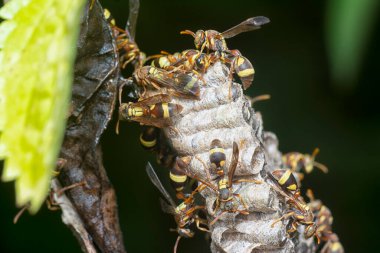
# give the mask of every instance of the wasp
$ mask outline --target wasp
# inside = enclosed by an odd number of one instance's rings
[[[283,196],[285,200],[289,207],[289,211],[282,216],[278,219],[273,222],[271,226],[274,227],[275,224],[283,220],[290,218],[291,220],[290,227],[287,231],[288,235],[290,235],[296,232],[299,225],[305,225],[304,236],[306,239],[311,237],[316,236],[319,244],[319,236],[317,232],[318,227],[314,219],[314,215],[310,207],[304,201],[300,196],[300,192],[296,181],[293,175],[290,170],[276,170],[272,172],[268,172],[269,176],[274,183],[273,188],[276,192]]]
[[[179,242],[180,238],[191,238],[194,236],[194,232],[190,228],[191,224],[195,223],[197,228],[202,231],[209,232],[208,228],[202,226],[207,226],[207,221],[198,217],[197,211],[205,208],[204,206],[196,205],[195,202],[195,194],[202,190],[203,186],[199,187],[190,194],[186,196],[185,200],[177,206],[174,201],[166,190],[163,186],[156,173],[150,163],[148,162],[146,166],[146,171],[151,181],[158,189],[165,198],[167,202],[161,200],[161,205],[164,212],[168,213],[173,215],[177,225],[177,229],[170,229],[178,233],[177,240],[174,247],[174,253],[175,253]]]
[[[203,52],[204,49],[220,52],[230,52],[226,44],[225,39],[231,38],[241,33],[255,30],[259,29],[263,25],[268,23],[271,21],[266,17],[262,16],[253,17],[248,19],[237,25],[221,33],[217,31],[213,30],[199,30],[195,33],[189,30],[181,31],[181,34],[188,34],[194,37],[194,43],[196,48]]]
[[[146,125],[154,126],[160,128],[167,127],[172,125],[172,117],[177,116],[180,114],[183,108],[182,106],[178,104],[170,103],[171,99],[170,95],[159,94],[154,96],[142,99],[135,103],[131,102],[127,103],[121,103],[119,110],[119,117],[123,120],[136,121]]]
[[[163,51],[158,55],[152,56],[149,58],[156,58],[152,61],[151,65],[155,67],[161,68],[169,71],[176,70],[181,70],[187,73],[194,73],[200,76],[205,73],[209,66],[214,61],[211,54],[206,54],[199,51],[199,50],[190,49],[182,52],[177,52],[173,54],[168,53]]]
[[[325,244],[322,248],[321,252],[328,253],[343,253],[344,249],[339,240],[338,236],[334,233],[332,231],[333,216],[329,208],[323,204],[320,200],[316,199],[315,198],[313,193],[309,188],[306,194],[310,201],[308,205],[312,211],[315,217],[315,221],[318,227],[316,232],[318,236]]]
[[[299,172],[303,170],[308,174],[312,172],[314,167],[315,167],[321,170],[322,172],[326,173],[328,172],[328,168],[324,165],[315,161],[315,156],[319,153],[319,149],[317,148],[313,151],[312,155],[307,154],[303,154],[296,152],[291,152],[286,154],[282,156],[283,166],[290,169],[294,172]]]
[[[233,37],[241,33],[259,29],[261,26],[270,22],[269,18],[262,16],[250,18],[235,26],[221,33],[214,30],[199,30],[195,33],[189,30],[181,31],[181,34],[188,34],[194,37],[194,43],[196,48],[203,52],[204,49],[215,51],[215,58],[222,60],[223,62],[231,65],[230,70],[231,78],[233,73],[237,74],[242,82],[244,90],[250,87],[253,81],[255,72],[252,64],[246,57],[242,56],[238,50],[232,50],[228,49],[225,39]]]
[[[111,28],[116,41],[117,49],[119,56],[119,60],[122,68],[124,69],[129,63],[133,64],[135,69],[139,68],[139,67],[143,66],[146,60],[146,56],[139,48],[137,44],[134,40],[134,36],[132,34],[128,29],[124,30],[116,26],[115,20],[108,9],[104,9],[104,16],[106,20],[109,24]]]
[[[204,162],[198,158],[202,163],[205,168],[208,180],[201,179],[189,170],[188,167],[185,170],[188,176],[197,180],[206,186],[218,193],[218,197],[214,205],[214,209],[212,211],[212,215],[215,215],[220,208],[221,212],[209,225],[213,225],[224,213],[229,212],[233,213],[236,212],[243,214],[249,214],[248,207],[242,198],[240,194],[237,193],[237,191],[233,192],[232,185],[243,182],[252,182],[260,184],[262,182],[257,180],[251,179],[247,180],[245,179],[233,180],[234,175],[238,164],[239,158],[239,151],[237,143],[233,141],[233,148],[231,161],[228,170],[224,165],[226,160],[223,158],[224,150],[220,148],[221,142],[218,140],[213,140],[210,151],[210,155],[211,167],[216,169],[218,174],[217,181],[217,186],[211,183],[211,178],[209,174],[208,168]],[[240,203],[244,206],[244,209],[240,210],[238,208],[240,204],[235,200],[239,199]]]
[[[335,233],[331,233],[330,235],[329,233],[329,239],[323,247],[320,252],[323,253],[344,253],[344,249],[342,245],[339,240],[339,238]]]
[[[200,80],[194,76],[182,73],[174,72],[169,72],[165,70],[150,66],[144,66],[136,70],[133,75],[136,81],[139,85],[143,86],[144,90],[141,96],[144,96],[147,86],[151,86],[158,90],[162,88],[169,88],[168,92],[172,95],[180,97],[189,98],[194,98],[199,99],[200,91]]]

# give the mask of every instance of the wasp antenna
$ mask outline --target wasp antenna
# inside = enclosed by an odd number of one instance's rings
[[[319,168],[322,172],[327,173],[328,173],[328,170],[327,166],[324,165],[320,163],[314,161],[313,164],[315,167]]]
[[[321,244],[320,243],[320,238],[318,234],[316,233],[315,235],[317,239],[317,245]]]
[[[307,189],[306,195],[309,199],[310,201],[314,201],[315,199],[314,195],[311,189]]]
[[[312,157],[313,160],[320,151],[319,148],[315,148],[313,152],[311,157]]]
[[[195,33],[189,30],[183,30],[185,31],[181,31],[180,34],[186,34],[190,35],[195,38]]]
[[[251,104],[253,104],[259,101],[269,100],[272,97],[268,94],[262,94],[264,95],[255,96],[257,97],[250,98]]]

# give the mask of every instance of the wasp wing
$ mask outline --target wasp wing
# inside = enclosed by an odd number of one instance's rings
[[[132,117],[129,119],[140,123],[144,125],[157,127],[158,128],[162,128],[172,126],[173,124],[172,120],[169,118],[160,118],[142,117]]]
[[[170,96],[166,94],[158,94],[156,95],[142,99],[133,104],[136,106],[147,106],[159,103],[168,103],[172,100]]]
[[[233,147],[232,156],[228,172],[228,187],[231,187],[232,185],[232,181],[238,164],[239,158],[239,151],[238,146],[236,142],[233,142]]]
[[[160,86],[170,88],[174,90],[177,93],[185,96],[198,98],[200,93],[200,80],[197,78],[187,74],[181,73],[171,73],[160,70],[161,73],[149,76],[149,78]]]
[[[177,214],[175,210],[174,206],[169,205],[168,203],[161,198],[160,199],[160,203],[162,211],[164,212],[172,215],[176,215]]]
[[[261,26],[270,22],[270,19],[266,17],[262,16],[256,16],[258,17],[253,17],[248,19],[237,25],[223,32],[222,35],[225,38],[230,38],[235,36],[241,33],[256,30],[261,28]]]
[[[150,163],[148,162],[146,166],[146,171],[151,181],[159,190],[172,207],[175,208],[176,205],[174,201],[166,190],[163,186],[156,173]]]
[[[197,175],[191,170],[188,167],[188,163],[186,166],[182,166],[181,168],[185,173],[187,176],[200,182],[210,188],[217,192],[218,192],[218,188],[212,184],[212,183],[205,180],[201,178]],[[176,162],[182,164],[183,162],[178,156],[176,159]]]
[[[140,4],[139,0],[129,0],[129,13],[128,20],[126,24],[125,30],[128,31],[129,31],[130,35],[129,35],[132,41],[135,41],[135,37],[137,20],[139,11]]]

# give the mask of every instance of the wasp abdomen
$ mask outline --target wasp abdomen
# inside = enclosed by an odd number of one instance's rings
[[[223,148],[220,140],[218,139],[214,139],[211,143],[210,152],[209,150],[210,157],[209,157],[212,169],[216,169],[218,175],[222,175],[223,173],[224,165],[225,167],[226,156],[224,148]]]
[[[239,77],[243,85],[244,90],[245,90],[250,87],[253,81],[255,72],[253,67],[251,63],[248,59],[243,56],[239,55],[241,56],[237,56],[234,62],[234,69],[236,73]]]
[[[281,188],[287,191],[296,191],[299,189],[298,186],[297,182],[294,176],[291,171],[292,170],[285,170],[279,169],[273,171],[272,174],[274,176]]]
[[[169,177],[170,175],[170,181],[172,186],[176,191],[178,193],[183,191],[185,186],[188,179],[187,175],[186,174],[183,169],[182,170],[179,163],[178,165],[178,158],[177,160],[174,164],[170,170]]]
[[[157,148],[158,140],[159,129],[155,127],[147,126],[149,127],[144,127],[142,132],[140,135],[140,142],[143,148],[147,150],[154,150]]]
[[[181,112],[183,108],[181,105],[172,103],[159,103],[150,106],[150,113],[152,117],[159,118],[169,118],[177,115]]]

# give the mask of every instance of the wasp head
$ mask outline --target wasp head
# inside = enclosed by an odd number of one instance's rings
[[[314,222],[310,224],[305,228],[304,235],[306,239],[310,238],[315,235],[315,234],[317,230],[317,226]]]
[[[183,237],[188,238],[192,238],[194,236],[194,232],[192,231],[188,228],[178,228],[178,231],[177,231],[180,236]]]
[[[194,43],[196,48],[199,49],[200,49],[205,42],[206,36],[205,31],[201,30],[198,30],[195,34],[194,39]]]

